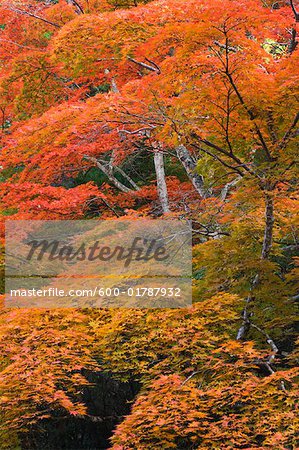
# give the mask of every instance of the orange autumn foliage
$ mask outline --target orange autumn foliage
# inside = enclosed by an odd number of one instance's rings
[[[295,332],[298,292],[298,257],[296,161],[298,150],[298,2],[272,2],[257,0],[144,0],[14,1],[0,3],[0,88],[1,168],[0,179],[1,241],[3,245],[5,219],[22,220],[156,218],[192,220],[194,241],[193,304],[192,309],[130,310],[10,310],[1,307],[0,342],[1,448],[21,448],[24,435],[44,426],[44,419],[74,417],[89,421],[91,414],[82,392],[89,383],[87,373],[101,373],[124,382],[137,381],[141,387],[128,415],[113,422],[111,444],[113,450],[190,449],[297,449],[298,343]],[[155,161],[157,153],[163,154],[167,211],[163,210]]]

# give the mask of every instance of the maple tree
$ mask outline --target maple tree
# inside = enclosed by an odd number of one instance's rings
[[[299,7],[296,1],[274,3],[260,0],[159,0],[155,1],[99,0],[32,2],[14,0],[1,3],[0,41],[1,203],[2,244],[6,218],[20,219],[135,218],[139,217],[192,219],[194,239],[193,308],[178,310],[1,310],[1,365],[0,386],[2,434],[0,448],[20,448],[35,427],[66,416],[94,423],[106,420],[91,413],[84,391],[90,383],[87,373],[103,373],[126,384],[137,379],[141,389],[125,419],[113,418],[111,445],[115,450],[165,448],[231,448],[296,449],[296,412],[298,344],[295,339],[298,263],[296,160],[298,152],[298,37]]]

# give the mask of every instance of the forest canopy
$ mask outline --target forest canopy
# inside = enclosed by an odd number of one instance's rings
[[[73,308],[68,309],[8,308],[4,301],[4,281],[0,321],[0,449],[110,449],[119,450],[184,449],[298,449],[298,294],[298,188],[297,181],[299,72],[299,3],[295,0],[274,2],[261,0],[2,0],[0,6],[0,92],[1,164],[0,179],[2,274],[4,279],[5,227],[6,220],[138,220],[143,219],[192,221],[193,245],[193,307],[172,309]]]

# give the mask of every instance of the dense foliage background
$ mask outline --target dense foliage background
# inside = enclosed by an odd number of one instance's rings
[[[298,37],[299,7],[296,1],[240,0],[66,0],[2,0],[0,26],[1,220],[3,249],[5,219],[158,218],[192,220],[194,236],[194,276],[193,307],[188,309],[132,310],[108,309],[54,310],[1,308],[0,395],[0,449],[208,449],[296,449],[299,445],[296,435],[298,428],[298,346],[296,342],[296,304],[298,297],[296,262],[298,258],[296,159],[298,152]]]

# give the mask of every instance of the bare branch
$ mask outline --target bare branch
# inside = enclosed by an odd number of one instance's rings
[[[0,42],[4,42],[15,45],[20,48],[24,48],[30,50],[37,50],[36,48],[30,47],[23,45],[20,44],[14,41],[1,38],[0,37]]]
[[[162,73],[161,72],[159,68],[157,68],[156,64],[155,66],[151,66],[145,63],[135,60],[134,58],[128,57],[128,60],[146,69],[154,72],[158,74]]]
[[[147,62],[148,62],[157,69],[157,71],[160,75],[161,71],[161,70],[159,66],[153,61],[146,57],[147,58],[145,58]]]
[[[296,41],[297,35],[297,30],[294,28],[293,28],[290,30],[291,36],[288,46],[288,53],[291,54],[293,53],[296,48],[298,44],[297,39]]]
[[[293,12],[294,14],[295,19],[298,24],[299,21],[299,11],[298,13],[295,7],[294,2],[293,0],[290,0],[290,4]]]
[[[299,120],[299,112],[298,112],[295,117],[292,124],[283,137],[279,145],[280,150],[281,149],[285,148],[286,145],[289,139],[291,139],[293,135],[293,131],[297,124]]]
[[[155,151],[154,156],[154,162],[156,175],[157,187],[159,197],[162,209],[163,214],[170,212],[169,205],[167,186],[166,184],[165,177],[164,160],[163,153],[159,151]]]
[[[227,48],[225,44],[221,44],[219,41],[215,40],[214,43],[216,45],[220,47],[221,48],[226,50],[226,47],[229,51],[236,52],[238,51],[238,48],[236,47],[228,46]]]
[[[277,346],[273,340],[269,335],[268,333],[263,330],[263,329],[251,322],[251,326],[265,336],[266,339],[273,352],[273,356],[272,354],[268,361],[269,365],[275,358],[275,356],[278,352],[279,351]]]
[[[181,385],[182,388],[189,380],[190,380],[195,376],[201,372],[197,371],[194,371],[191,375],[187,377]]]
[[[121,168],[117,166],[113,166],[114,170],[118,171],[132,186],[136,191],[140,190],[140,187],[135,183],[133,179],[126,174]]]
[[[245,175],[236,167],[232,166],[227,163],[217,155],[213,153],[202,147],[195,144],[190,144],[190,145],[207,154],[216,160],[220,162],[223,166],[228,168],[239,174],[239,175],[243,177]]]
[[[250,328],[251,323],[249,319],[251,315],[248,311],[248,309],[250,304],[253,300],[254,299],[253,292],[255,288],[259,282],[259,278],[258,274],[257,274],[254,279],[251,286],[249,295],[248,296],[246,300],[245,306],[243,311],[242,314],[243,321],[237,333],[236,340],[241,340],[245,338]]]
[[[244,170],[245,170],[253,175],[258,178],[260,178],[248,165],[242,162],[237,156],[221,147],[218,145],[211,142],[206,139],[203,139],[196,135],[197,139],[201,142],[209,147],[214,149],[223,154],[229,158],[235,161],[239,166],[244,168]],[[229,167],[236,170],[241,176],[243,176],[242,172],[235,168],[231,166],[227,166]]]
[[[266,220],[265,227],[263,243],[262,254],[261,258],[264,259],[268,259],[270,254],[270,252],[272,245],[273,232],[274,218],[274,209],[273,200],[271,196],[267,193],[266,192],[265,201],[266,202],[265,217]]]
[[[232,77],[231,73],[227,70],[226,69],[226,74],[241,104],[247,113],[250,119],[253,123],[255,129],[260,141],[269,161],[272,161],[272,157],[270,153],[264,138],[260,129],[255,121],[255,116],[251,110],[246,104]]]
[[[84,159],[93,162],[108,178],[117,188],[123,192],[128,193],[133,191],[129,188],[119,181],[111,172],[107,167],[94,157],[88,156],[89,155],[84,155]]]
[[[220,197],[223,202],[226,198],[230,189],[236,185],[241,179],[243,177],[239,176],[233,180],[232,181],[227,183],[221,191]]]
[[[79,14],[84,14],[84,10],[83,9],[80,5],[76,0],[69,0],[66,2],[75,6],[77,11],[75,11]]]
[[[176,146],[176,153],[179,160],[183,166],[189,178],[197,192],[199,193],[202,198],[206,198],[211,194],[205,189],[204,184],[203,177],[197,173],[196,165],[191,156],[187,148],[183,145]]]
[[[57,28],[61,28],[61,26],[42,17],[28,11],[17,9],[19,8],[15,8],[11,7],[10,10],[17,13],[18,14],[22,15],[26,15],[42,21]]]

